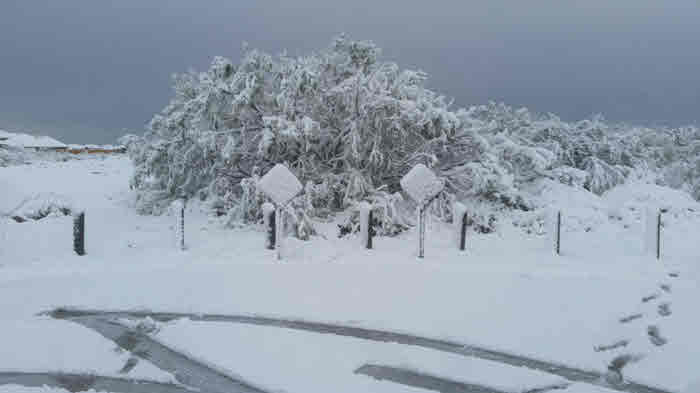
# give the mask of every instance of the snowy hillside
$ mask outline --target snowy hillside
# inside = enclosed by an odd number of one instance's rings
[[[66,145],[53,138],[46,136],[38,136],[21,133],[13,133],[2,130],[0,130],[0,145],[4,145],[23,148],[25,147],[42,148],[49,148],[66,147]]]
[[[473,385],[499,392],[547,391],[556,388],[565,393],[611,391],[680,392],[696,378],[700,345],[696,336],[700,245],[692,239],[700,229],[700,205],[686,193],[657,185],[632,181],[599,195],[546,178],[530,184],[533,210],[504,212],[496,232],[489,234],[468,233],[467,252],[456,251],[452,226],[433,218],[429,225],[425,260],[416,259],[416,234],[414,228],[395,237],[376,237],[373,251],[362,248],[358,234],[338,238],[336,222],[315,222],[319,235],[306,242],[287,237],[284,262],[276,262],[273,251],[266,249],[264,229],[254,226],[228,230],[219,219],[211,216],[209,206],[192,201],[187,205],[185,224],[186,252],[175,246],[174,215],[139,216],[134,208],[138,194],[128,186],[133,166],[127,158],[111,157],[0,168],[0,212],[11,212],[49,191],[86,212],[86,257],[72,253],[72,217],[56,214],[20,223],[6,216],[0,220],[0,333],[5,339],[0,347],[0,392],[62,391],[82,381],[80,375],[98,375],[89,380],[116,391],[120,378],[169,382],[210,391],[234,391],[226,381],[242,381],[260,391],[317,392],[426,392],[409,381],[463,388]],[[664,208],[661,261],[644,252],[645,206]],[[88,316],[73,318],[69,312],[38,315],[59,307],[86,310],[123,310],[104,325]],[[551,215],[556,210],[563,211],[562,256],[553,255]],[[49,388],[24,388],[9,372],[37,372],[49,381]],[[313,331],[317,327],[294,323],[280,330],[284,320],[330,323],[323,335]],[[387,332],[380,342],[362,337],[364,329]],[[163,360],[159,344],[186,355]],[[44,373],[74,373],[73,379],[52,379]],[[196,363],[191,375],[212,375],[201,380],[182,377]],[[119,339],[122,330],[135,344]],[[184,313],[166,317],[156,312]]]

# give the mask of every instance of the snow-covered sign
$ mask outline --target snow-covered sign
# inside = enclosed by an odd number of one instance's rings
[[[282,205],[286,203],[298,194],[302,189],[302,185],[293,173],[285,166],[281,164],[277,164],[264,176],[261,179],[258,184],[261,190],[277,204]]]
[[[407,192],[411,198],[420,204],[424,205],[440,193],[444,188],[444,180],[438,178],[434,173],[434,172],[422,164],[417,164],[401,179],[400,183],[403,190]]]

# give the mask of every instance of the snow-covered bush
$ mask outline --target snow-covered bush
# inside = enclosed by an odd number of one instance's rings
[[[588,174],[584,187],[588,190],[596,194],[600,195],[606,191],[624,182],[627,174],[624,167],[616,167],[608,164],[600,159],[593,157],[589,157],[583,163],[584,169]]]
[[[634,128],[608,124],[599,116],[573,123],[565,122],[553,115],[541,115],[495,103],[463,109],[453,108],[449,100],[424,86],[428,76],[422,72],[402,69],[396,64],[381,59],[379,47],[368,41],[353,41],[341,35],[326,49],[302,57],[274,56],[247,47],[239,64],[217,56],[207,71],[174,75],[174,95],[168,105],[151,120],[143,138],[126,141],[136,169],[130,183],[139,193],[139,212],[160,214],[173,198],[184,197],[208,200],[217,215],[227,216],[229,223],[262,221],[261,205],[266,201],[257,186],[257,180],[276,164],[284,163],[304,185],[302,195],[293,201],[295,220],[326,219],[365,200],[380,206],[381,234],[395,233],[413,222],[413,209],[396,207],[408,203],[395,194],[401,191],[399,181],[415,164],[423,164],[444,179],[447,193],[458,200],[479,202],[493,211],[508,209],[528,210],[531,204],[523,186],[538,179],[548,178],[600,194],[624,181],[632,172],[670,168],[657,180],[700,195],[700,132],[697,128],[667,129]],[[494,215],[483,210],[483,228],[493,228]],[[443,203],[435,212],[448,218],[452,203]]]
[[[484,141],[470,133],[460,114],[449,109],[450,104],[445,98],[423,87],[427,76],[420,72],[400,69],[395,63],[379,61],[380,49],[370,42],[358,42],[339,37],[325,50],[307,57],[291,58],[283,55],[276,58],[255,50],[247,50],[240,64],[236,66],[226,59],[216,58],[207,72],[196,74],[192,72],[174,77],[175,96],[164,110],[153,118],[144,137],[129,149],[136,168],[131,184],[142,196],[142,212],[159,213],[167,203],[160,203],[159,198],[170,199],[181,196],[212,198],[220,208],[236,212],[227,214],[243,221],[259,220],[262,216],[248,209],[259,209],[262,201],[251,204],[251,191],[243,179],[252,178],[254,169],[264,175],[275,163],[285,163],[305,185],[307,214],[322,216],[348,208],[361,200],[375,198],[381,188],[390,196],[399,190],[398,180],[415,164],[420,162],[432,167],[463,164],[480,157],[459,155],[463,152],[483,150]],[[405,225],[390,209],[386,209],[385,227]],[[443,175],[457,184],[465,173],[441,171]]]
[[[23,149],[4,145],[0,147],[0,167],[5,167],[23,164],[29,162],[29,154]]]
[[[8,216],[17,222],[24,222],[30,220],[39,220],[51,216],[64,216],[73,214],[75,210],[74,206],[71,200],[64,196],[53,193],[39,193],[25,199],[14,209],[8,213]]]

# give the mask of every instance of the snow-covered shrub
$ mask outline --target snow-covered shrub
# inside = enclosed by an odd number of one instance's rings
[[[204,73],[190,72],[173,76],[174,95],[168,105],[151,120],[144,136],[127,144],[135,169],[131,184],[139,192],[139,212],[159,214],[171,199],[182,197],[207,199],[218,215],[227,216],[229,224],[261,221],[260,207],[265,200],[253,179],[262,176],[276,164],[285,163],[305,187],[294,208],[303,210],[303,220],[333,217],[333,213],[351,208],[361,201],[377,199],[385,209],[379,234],[395,233],[413,221],[413,209],[394,209],[400,179],[416,164],[423,164],[445,180],[446,191],[458,200],[484,202],[484,228],[493,228],[494,212],[504,209],[529,210],[529,196],[520,191],[529,183],[545,177],[600,193],[624,182],[634,170],[652,170],[674,167],[657,181],[700,194],[700,132],[697,128],[651,129],[608,124],[599,116],[570,124],[550,114],[540,115],[494,102],[465,109],[453,108],[449,100],[426,87],[427,74],[402,68],[381,58],[379,48],[371,42],[351,40],[342,36],[334,39],[329,47],[304,57],[274,56],[247,47],[238,65],[218,56]]]
[[[584,170],[588,173],[588,177],[584,185],[586,189],[598,195],[600,195],[606,191],[624,182],[627,174],[623,168],[610,165],[595,157],[589,157],[583,162]]]
[[[241,184],[257,167],[263,175],[276,163],[285,163],[306,186],[308,214],[326,216],[333,211],[347,208],[374,193],[384,185],[391,194],[399,190],[398,180],[415,164],[421,162],[434,167],[441,164],[457,165],[469,160],[478,160],[477,156],[461,156],[449,146],[459,146],[461,151],[480,150],[483,140],[463,137],[468,131],[459,113],[451,111],[447,99],[423,87],[427,76],[421,72],[402,70],[395,63],[379,61],[380,49],[370,42],[358,42],[339,37],[325,50],[307,57],[291,58],[283,55],[276,58],[255,50],[248,50],[237,67],[224,58],[215,58],[209,70],[199,74],[192,72],[174,77],[175,96],[164,110],[153,118],[144,137],[129,149],[136,168],[131,184],[141,193],[150,195],[142,200],[150,205],[141,211],[159,212],[154,199],[199,195],[217,200],[217,206],[240,211],[232,216],[245,221],[259,218],[257,213],[240,213],[252,205],[234,206],[249,203],[250,190]],[[465,174],[454,172],[454,179]]]
[[[553,179],[563,184],[568,185],[573,187],[582,188],[584,187],[589,176],[588,172],[575,168],[567,166],[560,167],[554,168],[551,172]]]
[[[24,222],[30,220],[39,220],[51,216],[65,216],[73,214],[75,209],[72,201],[66,197],[55,193],[39,193],[27,198],[20,203],[16,208],[9,212],[8,216],[17,222]]]
[[[126,134],[117,139],[117,144],[126,148],[127,153],[137,146],[140,142],[141,141],[141,137],[137,135],[131,134]]]
[[[382,190],[377,190],[367,196],[366,200],[371,206],[373,213],[373,225],[375,233],[385,235],[394,236],[406,230],[412,225],[414,220],[411,216],[413,213],[412,205],[408,203],[404,199],[400,193],[392,193]],[[338,225],[340,237],[350,233],[356,233],[360,231],[360,226],[359,203],[351,208],[351,212],[346,218],[344,222]]]
[[[24,149],[15,147],[2,145],[0,148],[0,167],[5,167],[24,164],[29,161],[29,155]]]

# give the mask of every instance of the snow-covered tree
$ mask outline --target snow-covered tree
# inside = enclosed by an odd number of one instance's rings
[[[152,119],[144,136],[128,147],[136,168],[131,183],[139,192],[139,209],[145,213],[159,213],[176,197],[197,197],[209,202],[218,215],[227,215],[230,223],[262,220],[261,206],[266,200],[257,188],[257,179],[277,163],[285,163],[304,184],[304,193],[291,203],[290,220],[298,228],[306,228],[311,218],[324,219],[341,210],[352,208],[365,199],[380,207],[382,233],[394,233],[413,222],[400,194],[399,179],[418,162],[424,164],[446,179],[446,190],[457,198],[484,202],[495,208],[529,209],[528,197],[520,192],[524,184],[546,177],[601,193],[624,181],[629,174],[641,168],[668,168],[668,182],[691,190],[700,190],[698,157],[700,134],[696,128],[660,130],[609,125],[600,116],[570,124],[550,114],[544,116],[496,103],[457,110],[447,98],[425,87],[427,76],[424,72],[401,69],[398,64],[382,60],[380,49],[370,41],[354,41],[340,35],[324,50],[302,57],[274,56],[247,47],[238,65],[218,56],[204,73],[189,72],[173,76],[174,94],[169,104]]]

